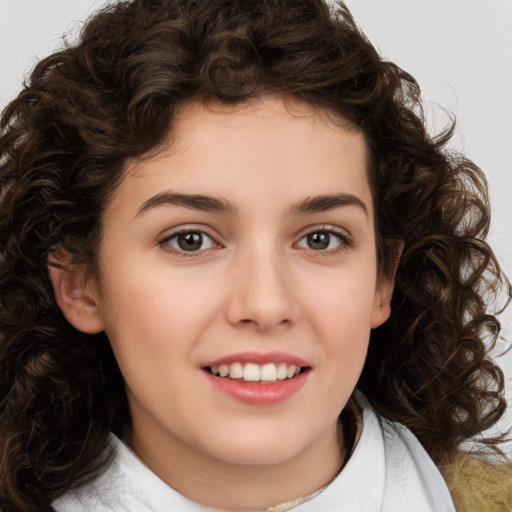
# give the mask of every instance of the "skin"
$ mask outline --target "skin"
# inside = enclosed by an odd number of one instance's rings
[[[189,498],[212,507],[236,510],[260,509],[312,493],[330,481],[337,474],[346,454],[337,432],[338,415],[349,399],[364,365],[370,331],[388,319],[393,282],[378,275],[372,202],[367,170],[367,149],[363,135],[298,102],[284,103],[280,98],[268,97],[244,105],[207,107],[197,102],[183,107],[169,144],[154,157],[129,163],[125,175],[105,211],[98,275],[89,277],[79,270],[50,269],[59,305],[73,326],[91,334],[105,329],[124,377],[134,426],[126,436],[127,443],[160,478]],[[247,351],[255,353],[284,352],[304,359],[310,368],[301,390],[275,405],[245,404],[213,386],[203,367],[206,362]],[[208,195],[218,199],[224,208],[204,211],[176,199],[176,194]],[[200,249],[186,252],[180,249],[175,230],[205,232]],[[344,201],[330,201],[329,206],[304,208],[304,201],[315,196],[343,195]],[[329,241],[328,248],[311,247],[309,233],[323,234]]]

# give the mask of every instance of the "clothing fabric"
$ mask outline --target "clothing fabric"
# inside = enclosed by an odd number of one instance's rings
[[[267,511],[290,510],[294,512],[401,512],[454,512],[455,508],[444,480],[435,465],[414,435],[405,427],[378,416],[361,394],[356,394],[356,400],[362,412],[362,425],[357,442],[347,463],[333,481],[322,490],[296,502],[300,504],[290,507],[275,506]],[[53,507],[58,512],[208,512],[215,510],[191,501],[171,488],[158,477],[120,440],[113,436],[112,441],[116,450],[116,455],[106,471],[91,483],[69,492],[53,503]]]

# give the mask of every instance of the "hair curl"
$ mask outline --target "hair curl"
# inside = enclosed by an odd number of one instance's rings
[[[485,239],[490,221],[485,178],[475,164],[445,150],[454,126],[435,138],[426,133],[418,85],[412,77],[393,63],[383,61],[355,24],[347,8],[341,2],[334,11],[320,0],[137,0],[114,3],[91,18],[83,28],[80,39],[38,63],[21,93],[2,113],[0,143],[0,502],[4,510],[50,510],[50,503],[69,488],[91,479],[107,460],[108,431],[121,435],[130,420],[122,378],[105,335],[86,336],[69,325],[56,304],[47,270],[48,256],[57,246],[67,251],[76,261],[94,268],[101,232],[101,217],[106,203],[121,178],[126,160],[143,156],[172,136],[172,123],[179,106],[188,101],[217,101],[234,104],[269,94],[295,98],[346,119],[366,136],[372,162],[370,173],[374,199],[380,271],[391,275],[400,249],[404,247],[397,272],[392,316],[387,323],[372,332],[368,357],[358,385],[381,415],[408,425],[438,464],[451,460],[462,442],[492,426],[505,411],[503,374],[487,354],[497,339],[500,325],[488,305],[488,294],[511,289]],[[487,439],[493,447],[499,439]]]

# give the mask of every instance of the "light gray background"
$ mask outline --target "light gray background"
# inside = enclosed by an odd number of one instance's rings
[[[489,180],[493,215],[490,240],[507,274],[512,277],[512,0],[347,0],[348,6],[367,35],[385,57],[397,63],[415,76],[422,86],[432,129],[441,128],[448,119],[440,106],[457,116],[457,134],[453,145],[484,169]],[[16,94],[25,75],[39,59],[57,47],[64,32],[74,35],[87,15],[106,2],[102,0],[0,0],[0,110]],[[508,398],[512,404],[512,351],[498,359],[506,374]],[[512,306],[501,318],[507,340],[512,340]],[[501,425],[512,425],[512,410]]]

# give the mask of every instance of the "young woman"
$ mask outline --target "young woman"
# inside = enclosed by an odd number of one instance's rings
[[[510,287],[485,239],[489,215],[484,175],[473,163],[443,150],[452,129],[433,139],[425,130],[417,82],[394,64],[383,61],[360,33],[342,3],[333,12],[320,0],[193,0],[138,0],[115,3],[88,21],[78,43],[38,63],[26,87],[2,116],[0,176],[0,505],[2,511],[138,511],[256,510],[455,511],[442,471],[449,481],[463,442],[491,427],[504,413],[503,374],[486,353],[500,332],[489,298]],[[499,438],[481,440],[499,454]],[[506,499],[505,479],[497,499]]]

